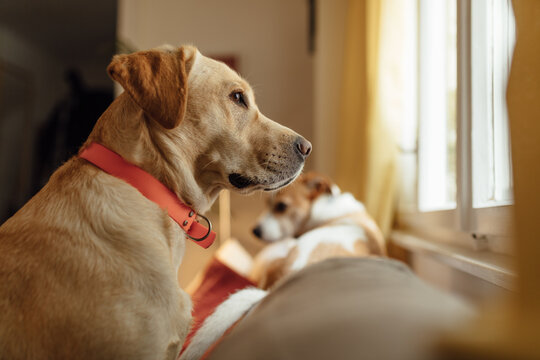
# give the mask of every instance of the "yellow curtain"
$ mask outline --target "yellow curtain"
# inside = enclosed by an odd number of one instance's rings
[[[386,236],[390,232],[394,213],[396,190],[397,155],[396,136],[399,120],[396,116],[403,104],[398,103],[402,96],[395,96],[401,86],[402,72],[400,28],[403,24],[403,7],[407,4],[402,0],[349,0],[347,16],[341,111],[338,126],[336,174],[337,181],[344,190],[351,191],[362,201],[378,223]]]

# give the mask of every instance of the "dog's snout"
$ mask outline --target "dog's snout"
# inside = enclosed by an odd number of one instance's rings
[[[296,141],[296,148],[303,157],[307,157],[310,153],[312,149],[312,147],[311,143],[302,137],[298,137]]]
[[[262,236],[262,230],[260,226],[261,225],[254,227],[252,231],[254,235],[258,238],[261,238]]]

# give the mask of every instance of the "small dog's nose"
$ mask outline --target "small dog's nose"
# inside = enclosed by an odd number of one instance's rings
[[[260,226],[256,226],[258,227],[255,227],[252,231],[254,235],[258,238],[261,238],[262,236],[262,231]]]
[[[312,149],[312,147],[311,143],[302,137],[299,137],[296,141],[296,147],[302,156],[307,157],[310,153]]]

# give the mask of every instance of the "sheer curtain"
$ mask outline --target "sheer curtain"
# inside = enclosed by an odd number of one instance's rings
[[[410,85],[406,80],[414,66],[408,60],[414,47],[408,46],[414,37],[410,29],[411,15],[414,2],[409,0],[349,0],[346,31],[341,108],[338,129],[336,173],[337,180],[344,190],[351,191],[364,203],[385,234],[389,233],[392,224],[396,200],[397,157],[399,126],[400,120],[409,111],[407,91]]]

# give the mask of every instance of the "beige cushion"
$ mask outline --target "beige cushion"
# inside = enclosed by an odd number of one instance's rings
[[[313,359],[343,360],[348,359],[412,359],[417,360],[434,358],[431,349],[441,332],[450,328],[469,318],[474,313],[466,305],[456,299],[429,286],[415,276],[405,265],[392,260],[376,258],[341,258],[328,260],[305,269],[289,278],[269,294],[215,349],[208,358],[215,360],[258,359],[262,360]]]

